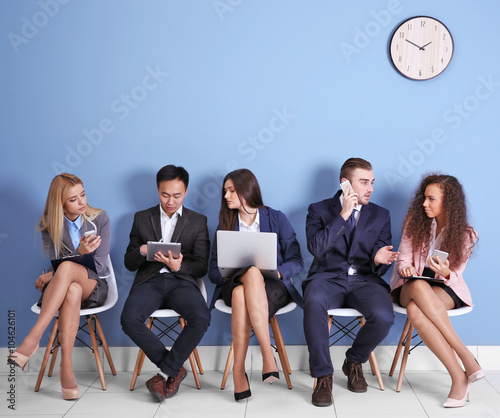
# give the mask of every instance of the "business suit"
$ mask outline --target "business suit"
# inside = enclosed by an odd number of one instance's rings
[[[394,315],[387,284],[382,278],[390,266],[382,264],[377,267],[373,259],[380,248],[391,245],[390,215],[386,209],[372,203],[362,206],[355,231],[340,215],[342,208],[340,200],[341,190],[334,197],[309,205],[306,226],[306,232],[308,249],[314,258],[307,277],[303,284],[304,294],[304,327],[310,355],[310,368],[313,378],[334,373],[329,351],[327,316],[326,310],[339,307],[351,307],[361,311],[367,322],[360,330],[352,346],[346,353],[347,360],[351,362],[365,362],[375,347],[384,339],[393,323]],[[356,275],[348,275],[351,266],[356,269]]]
[[[260,232],[273,232],[277,234],[277,269],[281,273],[283,282],[293,300],[300,306],[303,307],[303,299],[294,286],[291,279],[294,276],[300,273],[303,269],[303,262],[298,241],[297,241],[295,232],[285,215],[280,211],[267,207],[259,208],[260,228]],[[217,243],[215,234],[212,247],[209,272],[209,278],[216,286],[210,306],[212,310],[216,301],[220,296],[224,280],[219,271],[217,263]],[[239,224],[236,223],[234,230],[239,232]]]
[[[196,284],[196,280],[206,274],[210,247],[206,217],[184,207],[173,232],[171,241],[181,243],[182,263],[178,271],[167,273],[159,273],[166,265],[157,261],[149,262],[140,252],[140,247],[150,241],[158,241],[162,238],[160,205],[136,213],[130,235],[130,241],[125,254],[125,267],[131,271],[137,270],[136,276],[121,316],[121,323],[124,331],[165,374],[173,377],[177,376],[181,367],[202,338],[210,323],[210,312]],[[185,319],[187,324],[169,351],[165,347],[152,331],[145,326],[144,321],[158,308],[172,308]]]

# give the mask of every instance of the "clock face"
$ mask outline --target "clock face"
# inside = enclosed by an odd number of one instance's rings
[[[398,27],[393,34],[390,45],[390,55],[394,66],[403,76],[415,80],[427,80],[435,77],[444,71],[450,62],[453,54],[453,40],[450,33],[444,24],[434,18],[423,16],[419,16],[407,20]]]

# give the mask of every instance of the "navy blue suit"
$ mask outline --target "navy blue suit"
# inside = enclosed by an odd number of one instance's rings
[[[340,307],[351,307],[361,312],[366,319],[366,323],[360,330],[352,346],[346,353],[347,360],[354,362],[365,362],[373,350],[387,335],[394,321],[394,315],[388,285],[382,278],[390,266],[383,264],[377,267],[374,262],[374,257],[380,248],[391,244],[390,212],[372,202],[362,207],[354,234],[350,236],[353,228],[339,215],[342,209],[339,190],[335,196],[309,206],[306,224],[306,231],[308,250],[314,257],[307,279],[303,282],[304,296],[304,328],[310,356],[310,369],[313,377],[318,377],[334,373],[329,351],[327,310]],[[348,271],[351,266],[356,269],[356,275],[348,275]]]
[[[267,207],[258,208],[260,220],[260,232],[275,232],[277,235],[277,268],[283,277],[282,280],[288,291],[293,299],[299,306],[303,307],[303,299],[291,281],[292,277],[302,272],[304,266],[299,245],[294,231],[286,216],[280,211]],[[209,279],[217,285],[210,306],[212,309],[216,301],[220,296],[224,281],[219,271],[217,263],[217,244],[216,235],[213,242],[209,270]],[[234,229],[239,231],[239,226],[237,222]]]

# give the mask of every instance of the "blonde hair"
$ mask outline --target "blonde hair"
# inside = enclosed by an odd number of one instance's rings
[[[83,182],[74,174],[63,173],[53,178],[48,193],[45,208],[43,214],[40,219],[37,226],[37,230],[42,231],[46,230],[49,234],[53,242],[56,257],[62,255],[64,219],[64,205],[68,197],[71,188],[79,184],[83,186]],[[92,222],[103,210],[94,208],[87,204],[85,213],[83,216],[83,221]]]

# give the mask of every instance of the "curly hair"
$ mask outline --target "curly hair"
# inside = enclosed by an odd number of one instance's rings
[[[442,209],[445,215],[446,224],[444,225],[442,243],[440,249],[449,253],[450,268],[454,269],[467,260],[472,250],[468,244],[474,241],[474,233],[467,220],[467,212],[465,195],[462,187],[458,180],[453,176],[436,173],[432,173],[424,175],[409,206],[403,225],[402,232],[412,239],[414,252],[422,252],[425,256],[429,250],[430,232],[432,220],[425,213],[423,206],[425,199],[425,191],[428,185],[435,184],[442,188],[443,194]]]

